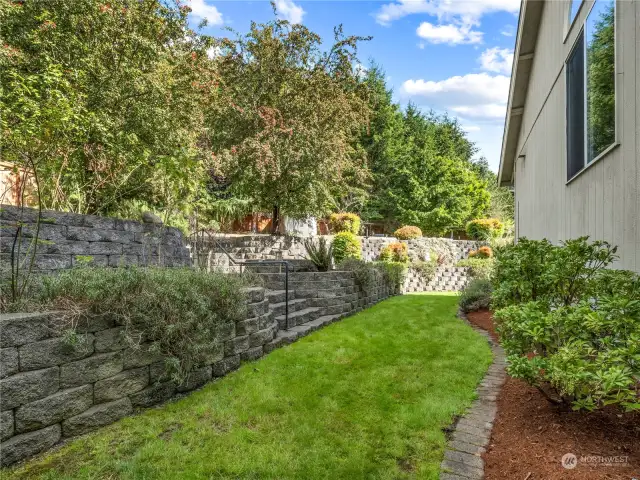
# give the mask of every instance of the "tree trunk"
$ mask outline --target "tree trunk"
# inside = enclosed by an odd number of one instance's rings
[[[272,217],[272,234],[279,234],[280,218],[280,213],[278,204],[273,206]]]

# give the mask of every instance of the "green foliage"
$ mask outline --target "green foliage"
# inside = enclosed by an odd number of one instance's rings
[[[476,219],[467,223],[466,228],[467,235],[471,238],[477,240],[486,240],[499,237],[504,233],[504,227],[501,221],[495,218],[485,218],[483,219]]]
[[[405,263],[409,262],[408,249],[407,244],[400,242],[396,242],[385,245],[382,249],[379,258],[383,262],[396,262]]]
[[[411,226],[403,226],[395,231],[393,236],[400,240],[408,240],[422,237],[422,232],[419,227]]]
[[[333,233],[346,232],[350,232],[357,236],[360,230],[361,220],[357,214],[351,213],[332,213],[329,219],[330,228]]]
[[[333,243],[333,257],[337,265],[346,259],[361,259],[361,242],[352,232],[340,232],[334,236]]]
[[[304,26],[277,19],[264,24],[252,23],[249,33],[220,41],[220,53],[215,62],[221,81],[216,86],[221,99],[206,114],[205,122],[212,136],[214,168],[215,174],[229,184],[229,192],[235,196],[252,198],[256,209],[281,213],[296,218],[324,214],[334,207],[335,199],[353,187],[358,189],[367,177],[365,154],[353,140],[367,118],[366,90],[357,79],[357,45],[364,38],[344,35],[341,27],[336,28],[334,43],[321,49],[322,38]]]
[[[242,277],[215,273],[207,273],[188,268],[98,268],[82,267],[63,271],[54,276],[48,276],[43,279],[42,288],[35,301],[42,308],[63,311],[68,321],[61,328],[74,329],[93,316],[105,316],[113,318],[120,325],[124,326],[125,337],[134,348],[142,337],[151,343],[150,351],[167,356],[165,363],[172,379],[178,382],[184,381],[192,369],[206,364],[220,342],[225,327],[243,318],[245,301],[242,288],[246,283]]]
[[[210,38],[195,34],[187,25],[188,9],[170,1],[148,0],[136,1],[116,0],[106,3],[95,0],[17,2],[2,0],[0,33],[6,55],[0,55],[0,83],[3,87],[0,103],[3,159],[20,166],[29,165],[40,177],[39,202],[47,208],[85,213],[116,214],[124,200],[142,200],[163,210],[188,209],[203,177],[203,168],[197,144],[204,133],[201,111],[210,95],[201,87],[214,77],[206,51],[213,44]]]
[[[417,272],[422,279],[427,282],[431,280],[435,275],[437,268],[438,264],[436,259],[431,259],[427,261],[417,261],[411,262],[409,268]]]
[[[473,165],[472,159],[476,150],[456,120],[448,117],[422,113],[412,104],[404,112],[392,100],[392,92],[386,87],[384,71],[372,64],[363,80],[370,90],[369,103],[373,112],[368,127],[361,137],[361,143],[368,155],[373,175],[373,184],[370,197],[363,209],[363,218],[370,220],[381,220],[390,225],[405,224],[418,226],[425,234],[440,235],[454,228],[462,228],[467,221],[484,214],[489,204],[488,182],[479,175]]]
[[[500,250],[496,260],[494,283],[493,305],[499,308],[494,315],[509,361],[509,373],[536,386],[554,402],[572,403],[573,408],[590,410],[617,403],[627,410],[640,409],[637,394],[637,377],[640,373],[640,281],[634,273],[612,271],[605,268],[614,261],[616,249],[605,242],[588,242],[586,236],[555,247],[546,241],[521,240],[517,245]]]
[[[308,257],[321,273],[328,271],[331,267],[333,256],[333,244],[327,242],[326,237],[319,237],[316,244],[313,238],[304,239],[304,246]]]
[[[470,258],[459,260],[456,264],[456,266],[469,268],[469,275],[475,279],[484,279],[489,280],[492,278],[494,265],[494,260],[485,258]]]
[[[395,293],[399,293],[406,277],[407,271],[407,263],[403,262],[385,261],[381,262],[373,262],[382,271],[384,282],[390,285]]]
[[[349,259],[340,263],[337,268],[344,271],[350,271],[354,272],[356,283],[365,291],[373,287],[376,283],[381,281],[390,288],[392,292],[399,293],[407,273],[407,267],[406,263],[392,262],[367,262],[357,259]]]
[[[478,277],[471,280],[467,286],[462,290],[459,296],[459,307],[465,312],[480,310],[489,308],[491,302],[492,286],[490,280]]]

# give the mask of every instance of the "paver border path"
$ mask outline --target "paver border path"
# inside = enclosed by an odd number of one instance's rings
[[[486,447],[490,440],[493,424],[497,411],[497,396],[506,378],[505,369],[506,365],[504,349],[491,337],[488,332],[470,323],[467,318],[465,313],[460,310],[457,316],[471,326],[476,332],[485,337],[491,348],[494,358],[493,362],[476,390],[478,394],[478,399],[474,401],[469,410],[454,423],[450,440],[445,451],[444,459],[441,464],[440,480],[473,480],[484,479],[484,462],[481,455],[486,451]]]

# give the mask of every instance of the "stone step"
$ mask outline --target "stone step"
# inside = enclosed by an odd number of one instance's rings
[[[290,281],[300,280],[309,281],[315,281],[329,279],[334,280],[339,279],[350,278],[348,277],[354,278],[352,274],[350,275],[344,273],[346,272],[334,271],[330,271],[328,272],[296,272],[292,275],[290,275]],[[261,275],[266,282],[273,281],[284,281],[285,273],[267,273]]]
[[[289,313],[295,312],[300,310],[310,305],[308,304],[309,300],[307,299],[301,298],[297,299],[289,300]],[[284,315],[286,307],[286,301],[275,303],[269,303],[269,309],[277,316]]]
[[[328,281],[315,282],[295,281],[289,280],[289,289],[318,290],[329,290],[345,288],[353,288],[356,286],[354,282],[346,283],[348,282]],[[266,282],[265,287],[270,290],[283,289],[284,287],[284,282]]]
[[[340,296],[352,294],[357,293],[358,289],[356,286],[350,286],[346,287],[337,287],[321,289],[305,288],[296,288],[296,298],[322,298]]]
[[[279,302],[284,302],[285,298],[285,290],[265,290],[265,298],[267,298],[270,304],[281,303]],[[288,298],[291,300],[295,298],[295,290],[291,289],[289,291]]]
[[[356,293],[345,295],[331,295],[323,297],[319,297],[309,298],[308,301],[310,306],[319,307],[327,307],[335,305],[340,305],[349,304],[358,301],[358,294]]]
[[[288,325],[285,324],[285,315],[280,315],[275,318],[279,325],[280,329],[284,330],[288,328],[302,324],[315,319],[322,315],[323,313],[321,309],[316,307],[309,307],[289,314],[288,319]]]

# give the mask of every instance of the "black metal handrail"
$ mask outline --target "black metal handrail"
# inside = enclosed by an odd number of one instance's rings
[[[240,273],[242,273],[242,269],[244,266],[255,265],[284,265],[285,275],[285,329],[289,330],[289,324],[288,320],[289,314],[289,271],[290,263],[284,260],[258,260],[247,262],[239,261],[233,258],[231,255],[218,240],[218,239],[206,230],[201,230],[193,233],[190,237],[196,236],[196,241],[195,245],[196,250],[195,254],[198,255],[197,248],[197,234],[206,234],[209,240],[213,240],[215,244],[227,257],[231,263],[240,267]]]

